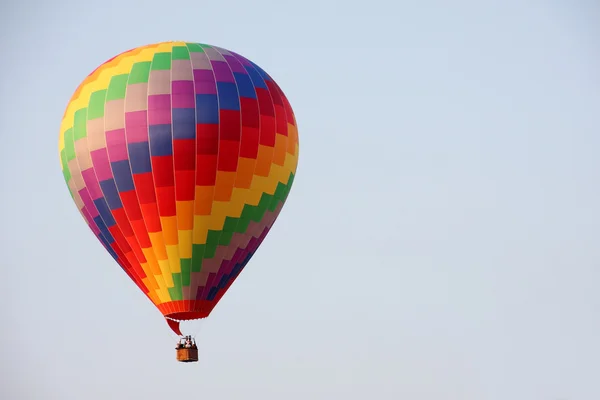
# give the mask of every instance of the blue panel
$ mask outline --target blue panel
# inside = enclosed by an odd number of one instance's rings
[[[266,72],[260,67],[256,64],[251,61],[250,62],[258,72],[262,78],[266,81],[268,81],[272,80]]]
[[[123,161],[112,162],[111,165],[116,186],[119,192],[125,192],[133,190],[135,188],[131,173],[129,162],[128,160],[121,160]]]
[[[151,156],[167,156],[173,154],[172,143],[171,124],[162,124],[160,125],[153,125],[149,126],[149,137]]]
[[[174,108],[172,111],[173,139],[195,139],[196,135],[196,110],[192,108]]]
[[[226,274],[222,275],[220,280],[217,286],[218,289],[220,289],[224,288],[227,283],[229,279],[229,274]]]
[[[100,215],[107,227],[111,227],[115,225],[116,223],[110,210],[104,198],[100,198],[93,201]]]
[[[240,110],[240,106],[238,93],[236,84],[231,82],[217,82],[217,89],[219,104],[219,108],[223,110]]]
[[[245,68],[249,75],[255,87],[258,88],[268,89],[263,79],[259,73],[253,68],[249,66],[245,66]]]
[[[108,244],[112,244],[114,241],[114,239],[112,235],[108,230],[101,217],[102,216],[96,216],[93,220],[96,224],[99,229],[106,240]]]
[[[235,78],[240,97],[243,97],[256,99],[257,97],[254,87],[250,78],[247,74],[238,73],[234,73]]]
[[[110,209],[114,210],[122,208],[122,203],[116,187],[115,183],[113,179],[103,181],[99,182],[102,191]]]
[[[140,142],[138,143],[132,143],[128,144],[129,159],[132,173],[134,174],[147,173],[152,171],[150,156],[150,150],[148,142]]]
[[[107,250],[109,253],[115,260],[116,261],[118,260],[118,256],[117,255],[112,248],[104,236],[101,234],[100,236],[99,234],[100,241],[105,245]]]
[[[216,287],[212,287],[209,292],[208,297],[207,295],[207,300],[210,301],[214,300],[215,297],[218,292],[218,289]]]
[[[218,109],[219,109],[217,95],[207,94],[196,94],[196,122],[199,124],[218,124],[219,120],[219,116]]]

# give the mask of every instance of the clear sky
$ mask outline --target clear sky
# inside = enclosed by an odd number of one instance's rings
[[[0,182],[1,278],[0,327],[0,398],[64,400],[134,399],[391,400],[600,400],[600,158],[600,24],[600,6],[594,0],[400,1],[185,1],[40,1],[4,2],[0,7]],[[159,312],[141,294],[92,235],[73,204],[61,174],[57,147],[59,125],[67,102],[80,81],[104,60],[133,47],[165,40],[185,40],[212,44],[238,52],[264,68],[280,84],[295,110],[300,132],[300,159],[297,177],[286,205],[267,240],[199,332],[200,363],[183,365],[174,360],[174,339]]]

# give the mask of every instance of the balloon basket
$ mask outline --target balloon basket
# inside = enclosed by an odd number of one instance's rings
[[[198,349],[196,348],[183,348],[181,349],[176,349],[176,357],[177,361],[182,362],[197,362],[198,360]]]

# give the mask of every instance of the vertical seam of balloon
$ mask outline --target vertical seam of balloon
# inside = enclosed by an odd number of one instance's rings
[[[125,266],[118,261],[118,255],[111,246],[107,236],[101,231],[99,226],[94,221],[92,217],[92,210],[96,210],[100,218],[108,231],[108,227],[99,212],[95,204],[91,198],[91,196],[83,178],[82,170],[78,155],[77,154],[75,146],[75,114],[74,112],[72,132],[73,131],[72,139],[75,155],[74,159],[77,166],[77,171],[70,171],[75,189],[84,207],[79,211],[86,222],[88,222],[83,211],[86,208],[91,221],[88,224],[93,233],[93,224],[95,224],[99,232],[99,236],[101,236],[107,244],[101,243],[109,253],[113,251],[117,257],[114,261],[124,270],[126,270]],[[90,198],[93,209],[88,209],[81,197],[80,191],[85,191]],[[86,142],[87,140],[87,118],[89,110],[89,100],[85,108],[86,112]],[[77,179],[74,179],[75,175],[79,177],[80,182],[82,182],[82,186],[80,188],[76,183]],[[121,250],[112,233],[114,246]]]
[[[252,177],[250,182],[250,186],[247,191],[243,201],[244,207],[247,203],[246,202],[249,192],[251,191],[252,183],[254,179],[258,163],[258,148],[260,145],[261,125],[260,116],[260,108],[258,100],[258,96],[255,85],[251,78],[250,74],[246,71],[248,79],[252,86],[256,96],[256,104],[258,111],[259,118],[258,119],[259,124],[258,129],[257,157],[255,161],[252,173]],[[233,52],[229,51],[231,55],[240,65],[245,70],[245,66],[239,59],[241,56]],[[221,290],[226,290],[226,288],[231,286],[237,277],[241,272],[234,277],[229,276],[229,281],[226,287],[222,288]],[[244,240],[250,235],[247,228],[241,235]],[[249,238],[245,248],[242,250],[246,250],[251,239]],[[241,218],[241,214],[240,217],[236,223],[236,230]],[[241,96],[240,98],[240,118],[241,120]],[[243,133],[242,123],[240,120],[240,127]],[[241,148],[241,143],[242,137],[240,137],[240,150]],[[235,266],[235,264],[232,269],[232,273]],[[214,296],[217,297],[218,293]],[[236,81],[236,87],[237,85],[237,79]],[[238,154],[238,160],[239,158],[239,152]],[[238,93],[239,95],[239,88]],[[237,181],[237,174],[236,179]],[[242,210],[243,213],[243,207]]]
[[[70,170],[71,176],[76,193],[74,196],[78,196],[81,202],[82,207],[79,211],[85,221],[93,232],[93,224],[95,224],[91,215],[91,210],[87,210],[89,215],[90,221],[88,222],[84,212],[87,208],[79,192],[85,190],[87,193],[87,187],[83,179],[81,168],[77,154],[75,144],[75,116],[76,112],[74,112],[73,117],[72,138],[72,142],[74,153],[74,159],[77,166],[77,171],[73,170],[69,167],[67,161],[67,166]],[[101,243],[110,254],[111,250],[114,252],[110,247],[108,239],[100,229],[100,228],[96,223],[96,227],[99,232],[99,236],[103,238],[106,244],[101,241]],[[83,183],[83,187],[80,188],[76,183],[78,179],[74,179],[77,173]],[[88,110],[86,106],[86,130],[87,128],[87,114]],[[92,206],[97,210],[95,204]]]
[[[106,159],[111,172],[112,179],[115,184],[115,188],[117,189],[117,194],[122,205],[123,211],[126,214],[125,208],[122,202],[120,195],[116,186],[116,182],[114,173],[108,154],[108,144],[106,136],[106,106],[107,102],[106,99],[110,85],[111,78],[108,84],[106,91],[105,100],[103,105],[104,109],[103,118],[102,116],[103,123],[102,130],[102,134],[104,138],[105,147],[103,149],[106,153]],[[137,256],[131,244],[127,238],[123,235],[124,239],[128,244],[131,248],[131,252],[135,258],[141,269],[141,262]],[[106,194],[104,190],[100,184],[96,171],[95,166],[93,169],[94,175],[106,202],[108,206],[108,202],[106,199]],[[108,207],[114,219],[115,219],[115,223],[121,233],[122,233],[122,228],[118,223],[112,210]],[[149,299],[152,303],[154,303],[149,295],[151,288],[144,284],[148,291],[148,293],[144,293]],[[141,249],[138,238],[133,234],[133,239]],[[143,283],[141,276],[136,273],[136,274],[142,283]],[[127,221],[131,227],[129,219]],[[91,157],[91,150],[90,152],[90,159]]]
[[[192,274],[194,258],[193,249],[193,235],[192,237],[192,266],[190,270],[190,299],[192,293],[195,292],[191,309],[195,312],[198,305],[199,297],[197,294],[199,287],[199,283],[193,286]],[[198,168],[197,161],[198,157],[197,152],[197,142],[194,150],[195,162],[194,198],[194,207],[195,209],[196,189],[198,173]],[[196,79],[193,77],[195,109],[195,120],[197,126],[197,108],[198,106],[196,102]],[[192,225],[192,236],[196,230],[196,219],[194,213],[194,219]],[[190,53],[190,63],[192,70],[192,77],[194,73],[194,65],[191,59],[191,51]],[[202,264],[205,252],[199,257],[198,261]],[[200,43],[186,43],[186,46],[189,52],[188,44],[194,44],[200,46]],[[210,61],[207,54],[203,50],[203,53],[206,57],[210,66]],[[196,141],[198,140],[197,135],[198,131],[196,126]],[[196,274],[202,274],[202,269]],[[216,77],[215,79],[215,88],[216,86]],[[217,95],[217,103],[218,101],[218,93]],[[218,149],[217,151],[217,158],[218,156]],[[211,67],[211,73],[212,71],[212,65]],[[214,71],[213,76],[214,78]],[[206,242],[205,247],[206,249]]]
[[[260,148],[260,139],[262,135],[262,130],[260,108],[260,103],[258,100],[258,92],[253,80],[242,60],[247,61],[250,67],[256,71],[249,60],[239,54],[230,51],[231,55],[238,61],[247,74],[253,89],[256,96],[256,107],[258,110],[258,140],[256,152],[256,158],[254,163],[254,167],[252,171],[252,178],[250,181],[250,186],[244,198],[244,206],[247,205],[246,200],[248,199],[248,195],[252,189],[252,184],[256,175],[256,171],[258,167],[258,155]],[[248,227],[242,235],[244,242],[247,238],[245,250],[247,249],[253,236],[249,233],[250,225],[249,223]],[[240,272],[228,282],[227,286],[221,290],[227,290],[242,272],[240,269]],[[240,114],[241,112],[241,99],[240,101]],[[241,146],[241,137],[240,139],[240,148]]]
[[[91,170],[93,171],[94,177],[103,196],[102,199],[105,203],[109,212],[115,221],[115,226],[125,241],[127,241],[125,237],[122,233],[122,231],[116,220],[112,211],[108,205],[105,194],[101,186],[95,170],[91,155],[91,152],[89,144],[89,133],[87,130],[87,126],[89,111],[89,106],[90,102],[88,100],[88,104],[86,116],[86,150],[92,166]],[[137,277],[140,283],[146,286],[143,282],[141,277],[135,270],[134,265],[131,265],[127,259],[124,251],[120,246],[113,235],[115,246],[123,253],[124,261],[130,264],[130,272]],[[106,144],[105,117],[105,112],[106,98],[108,91],[108,87],[107,87],[103,103],[104,110],[102,120],[103,124],[102,133],[105,137],[105,142]],[[100,213],[98,212],[100,218],[108,229],[106,222]],[[86,189],[91,200],[91,196],[86,184]],[[144,293],[149,299],[152,302],[151,298],[149,297],[149,293]],[[124,266],[116,260],[119,265],[125,270]],[[132,251],[135,259],[139,262],[134,252]],[[107,144],[104,150],[108,152]],[[81,167],[78,160],[79,169],[81,170]],[[147,288],[148,292],[151,289]],[[91,101],[91,94],[90,99]]]
[[[206,44],[200,44],[203,49],[207,59],[210,70],[213,76],[217,101],[218,130],[217,139],[217,149],[215,173],[215,177],[214,188],[211,203],[211,211],[208,217],[208,221],[212,221],[213,209],[217,185],[219,166],[219,159],[221,135],[221,114],[220,116],[221,106],[219,96],[219,92],[216,75],[212,65],[212,61],[206,52],[204,47],[209,47],[214,50],[213,46]],[[198,298],[200,300],[204,299],[204,294],[209,282],[208,275],[207,279]],[[209,229],[207,229],[207,236],[205,246],[205,251],[202,258],[203,262],[206,254],[206,248],[208,244],[208,239]],[[217,255],[215,250],[215,255],[213,258]]]
[[[127,94],[129,83],[131,76],[131,70],[130,70],[125,88],[125,97],[123,101],[124,132],[125,140],[125,147],[127,155],[127,161],[131,175],[131,178],[134,189],[133,189],[142,220],[146,234],[149,237],[149,233],[145,219],[144,214],[141,209],[141,205],[139,199],[131,165],[129,150],[129,146],[127,138],[127,125],[126,120],[127,98]],[[125,207],[123,207],[126,216],[133,230],[132,221]],[[151,240],[149,238],[150,244],[150,250],[154,255],[155,261],[158,263]],[[160,278],[163,282],[165,288],[167,288],[166,282],[161,271]],[[147,261],[150,271],[150,262],[148,259]],[[153,50],[153,56],[156,52],[156,49]],[[132,65],[132,69],[136,63],[135,61]],[[149,64],[151,69],[152,60]],[[156,281],[156,275],[153,276]],[[146,105],[146,113],[148,107]],[[141,244],[139,249],[142,249]],[[111,169],[112,171],[112,164]]]
[[[195,138],[196,142],[194,152],[195,161],[194,180],[194,206],[193,213],[194,217],[192,225],[192,258],[190,272],[189,296],[192,301],[190,309],[195,312],[198,305],[197,297],[198,283],[194,284],[194,279],[192,279],[194,266],[194,233],[196,230],[196,217],[195,213],[196,193],[198,173],[198,156],[197,152],[198,130],[197,126],[198,124],[197,118],[198,108],[197,110],[198,105],[196,101],[196,81],[194,75],[194,64],[192,60],[192,53],[189,49],[189,45],[193,44],[200,45],[197,43],[190,43],[186,42],[186,47],[190,55],[190,64],[192,72],[192,80],[194,88],[194,102],[195,106],[194,110],[195,126]],[[203,259],[203,255],[198,260],[201,264]],[[201,274],[201,271],[196,273],[197,274]],[[192,297],[195,290],[196,294]]]
[[[160,211],[158,207],[158,200],[154,175],[152,165],[150,141],[150,137],[149,104],[150,75],[152,72],[152,68],[157,52],[155,52],[151,61],[146,93],[146,102],[147,106],[146,117],[146,122],[148,141],[148,146],[150,162],[150,166],[153,185],[153,190],[156,203],[156,211],[158,218],[158,223],[160,226],[160,234],[162,238],[162,242],[167,260],[168,267],[171,278],[173,281],[173,271],[171,267],[171,263],[168,255],[167,246],[163,229]],[[173,301],[169,292],[169,301]],[[172,122],[171,124],[171,138],[172,136]],[[171,93],[172,91],[171,87],[168,89]],[[163,276],[163,279],[166,285],[166,280]],[[154,245],[152,245],[153,251],[154,249]],[[162,268],[161,270],[161,276],[162,274]],[[170,82],[169,86],[171,86]],[[155,256],[156,258],[156,251]],[[168,286],[167,291],[168,293]]]
[[[225,64],[229,69],[232,75],[236,89],[238,101],[240,107],[239,112],[240,139],[239,139],[237,155],[235,177],[233,184],[232,191],[232,197],[233,195],[233,190],[238,177],[238,173],[240,153],[242,135],[241,132],[241,103],[239,91],[239,88],[232,69],[223,54],[217,46],[211,46],[217,53],[221,55]],[[226,221],[228,216],[226,214],[222,229],[219,233],[217,244],[217,250],[221,247],[229,247],[218,244],[219,243],[224,231]],[[219,273],[223,267],[224,258],[219,265],[217,270],[215,273],[215,280],[219,275]],[[218,282],[213,282],[213,286],[219,283]],[[208,300],[209,291],[206,295]],[[216,298],[216,293],[213,299],[214,301]],[[240,220],[236,221],[236,227],[238,222]]]
[[[258,69],[258,64],[252,62],[251,60],[247,59],[247,60],[250,65],[263,81],[267,92],[271,100],[271,104],[273,108],[275,124],[275,142],[273,146],[273,153],[271,157],[269,172],[273,166],[273,161],[275,157],[275,145],[277,138],[277,120],[276,115],[275,104],[266,80],[262,75]],[[235,276],[228,286],[231,286],[234,282],[241,274],[245,268],[245,265],[239,272],[236,277]],[[251,236],[246,246],[246,250],[254,236],[250,235]],[[272,78],[263,70],[268,77],[274,82],[273,78]],[[265,193],[264,191],[261,195],[261,199]],[[258,246],[257,248],[252,256],[255,254],[258,249]],[[260,135],[259,137],[259,149],[260,147]],[[262,234],[262,232],[259,232],[259,238]],[[259,116],[260,114],[260,103],[259,105]],[[265,227],[265,229],[270,229],[270,225],[269,227]],[[278,189],[276,184],[275,191]],[[259,225],[262,220],[257,222]],[[251,254],[249,250],[247,255]],[[258,93],[257,95],[257,103],[258,101]],[[264,219],[266,215],[263,215],[263,219]],[[255,166],[255,172],[256,170],[256,164]],[[255,238],[258,240],[258,237]],[[286,121],[287,124],[287,118]],[[258,159],[257,162],[258,165]]]
[[[187,288],[187,296],[183,296],[183,277],[182,280],[182,298],[190,302],[188,308],[192,313],[195,309],[196,304],[195,299],[192,299],[192,276],[194,253],[194,228],[196,216],[195,215],[196,193],[197,171],[198,167],[197,162],[197,148],[198,144],[197,131],[197,110],[195,85],[193,64],[191,58],[191,53],[187,46],[187,42],[184,42],[184,47],[188,54],[189,59],[188,59],[191,76],[191,80],[193,88],[192,95],[194,102],[194,146],[193,150],[194,164],[194,178],[193,185],[194,194],[192,204],[192,228],[191,233],[192,237],[191,244],[191,258],[189,264],[189,284]]]

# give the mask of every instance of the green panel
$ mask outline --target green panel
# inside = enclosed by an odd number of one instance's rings
[[[274,194],[274,197],[278,199],[282,199],[285,194],[286,188],[287,185],[285,185],[280,182],[281,183],[278,183],[276,190]]]
[[[230,217],[226,217],[225,220],[223,228],[223,231],[230,232],[234,232],[238,222],[238,218]]]
[[[221,232],[222,231],[218,231],[210,230],[209,229],[207,237],[207,241],[205,251],[204,258],[211,258],[215,257],[216,249],[219,243],[219,239]]]
[[[123,74],[121,75],[116,75],[111,78],[108,88],[106,98],[106,102],[114,100],[124,99],[125,98],[127,82],[130,74]]]
[[[220,236],[219,239],[219,245],[224,246],[226,246],[230,243],[233,236],[234,232],[230,231],[230,232],[223,231]]]
[[[171,52],[161,52],[159,53],[155,53],[151,65],[151,70],[171,70]]]
[[[73,138],[73,129],[69,128],[64,134],[65,149],[66,155],[66,159],[67,163],[75,158],[75,152]]]
[[[182,284],[184,286],[189,286],[191,282],[192,259],[182,258],[180,261]]]
[[[100,90],[92,93],[90,99],[88,107],[88,111],[87,116],[88,120],[91,120],[104,117],[104,107],[106,98],[107,90]]]
[[[172,59],[175,60],[189,60],[190,58],[188,48],[184,46],[173,46],[172,51]]]
[[[78,140],[87,136],[87,108],[83,108],[78,110],[74,114],[73,136],[74,140]]]
[[[203,244],[193,244],[192,247],[192,272],[201,272],[202,262],[204,255],[206,246]]]
[[[235,232],[239,233],[243,233],[246,232],[251,221],[251,219],[249,218],[240,218],[237,225],[236,224],[236,228]]]
[[[61,159],[63,170],[63,175],[67,184],[70,180],[72,176],[71,175],[66,158],[66,150],[62,148],[61,153]]]
[[[204,53],[204,51],[200,44],[194,43],[187,43],[186,45],[189,51],[192,52],[199,52]]]
[[[168,288],[168,291],[172,300],[175,301],[179,300],[183,300],[182,289],[182,283],[181,274],[179,273],[173,273],[172,276],[174,283],[174,287],[172,288]]]
[[[149,79],[150,68],[151,66],[151,61],[145,62],[140,62],[133,64],[131,71],[129,75],[128,85],[136,84],[141,83],[147,83]]]

